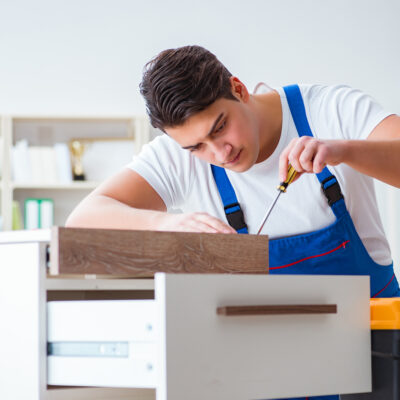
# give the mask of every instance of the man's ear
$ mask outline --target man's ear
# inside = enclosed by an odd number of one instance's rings
[[[246,103],[249,99],[250,95],[246,87],[237,77],[231,76],[230,79],[231,86],[233,97],[234,95],[237,99]]]

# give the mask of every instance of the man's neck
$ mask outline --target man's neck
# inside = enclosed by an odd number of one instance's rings
[[[258,157],[256,163],[262,162],[272,155],[278,144],[280,139],[282,127],[282,110],[281,101],[279,93],[275,91],[272,91],[265,94],[253,95],[255,111],[260,122],[259,125],[259,138],[260,148]]]

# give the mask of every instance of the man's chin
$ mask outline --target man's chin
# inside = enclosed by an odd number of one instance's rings
[[[252,165],[248,165],[247,163],[239,163],[241,164],[230,166],[224,166],[224,168],[230,170],[234,172],[240,173],[245,172],[250,169]]]

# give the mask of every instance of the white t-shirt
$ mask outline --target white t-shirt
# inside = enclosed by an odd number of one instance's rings
[[[163,200],[168,210],[177,208],[185,212],[202,211],[226,221],[224,210],[209,164],[183,149],[167,135],[163,135],[144,146],[140,154],[135,157],[128,167],[140,174],[157,192]],[[365,139],[382,120],[392,114],[385,111],[370,97],[360,91],[344,86],[300,85],[308,120],[314,136],[321,139]],[[278,145],[272,155],[266,160],[255,165],[245,172],[241,173],[226,170],[227,174],[242,208],[249,232],[253,234],[258,230],[266,211],[277,194],[279,155],[292,139],[298,137],[283,88],[276,88],[281,98],[283,115],[281,136]],[[325,227],[336,220],[320,188],[320,184],[315,174],[305,174],[288,188],[287,192],[281,195],[262,232],[274,238],[311,232]],[[336,177],[341,187],[347,207],[360,237],[371,257],[379,264],[386,265],[391,263],[390,249],[384,233],[377,206],[374,188],[373,179],[358,172],[343,164],[328,168]]]

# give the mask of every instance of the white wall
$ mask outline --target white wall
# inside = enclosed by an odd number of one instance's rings
[[[400,80],[398,76],[400,30],[399,26],[400,4],[399,0],[204,0],[195,2],[178,0],[169,1],[101,0],[0,0],[0,112],[69,113],[128,113],[145,110],[137,89],[144,63],[163,49],[188,44],[201,44],[215,52],[231,71],[251,87],[260,79],[274,85],[296,82],[346,83],[360,88],[375,96],[384,106],[400,111]]]
[[[252,88],[261,79],[272,85],[282,85],[296,82],[319,83],[345,83],[361,89],[372,95],[383,105],[394,112],[400,112],[399,46],[400,32],[399,22],[400,2],[396,0],[206,0],[199,1],[77,0],[63,1],[45,0],[0,0],[0,113],[57,114],[127,114],[144,112],[144,105],[137,91],[143,65],[162,49],[189,44],[200,44],[215,52],[231,71]],[[379,184],[378,195],[385,226],[390,238],[395,258],[400,266],[400,232],[399,190],[390,190]]]

